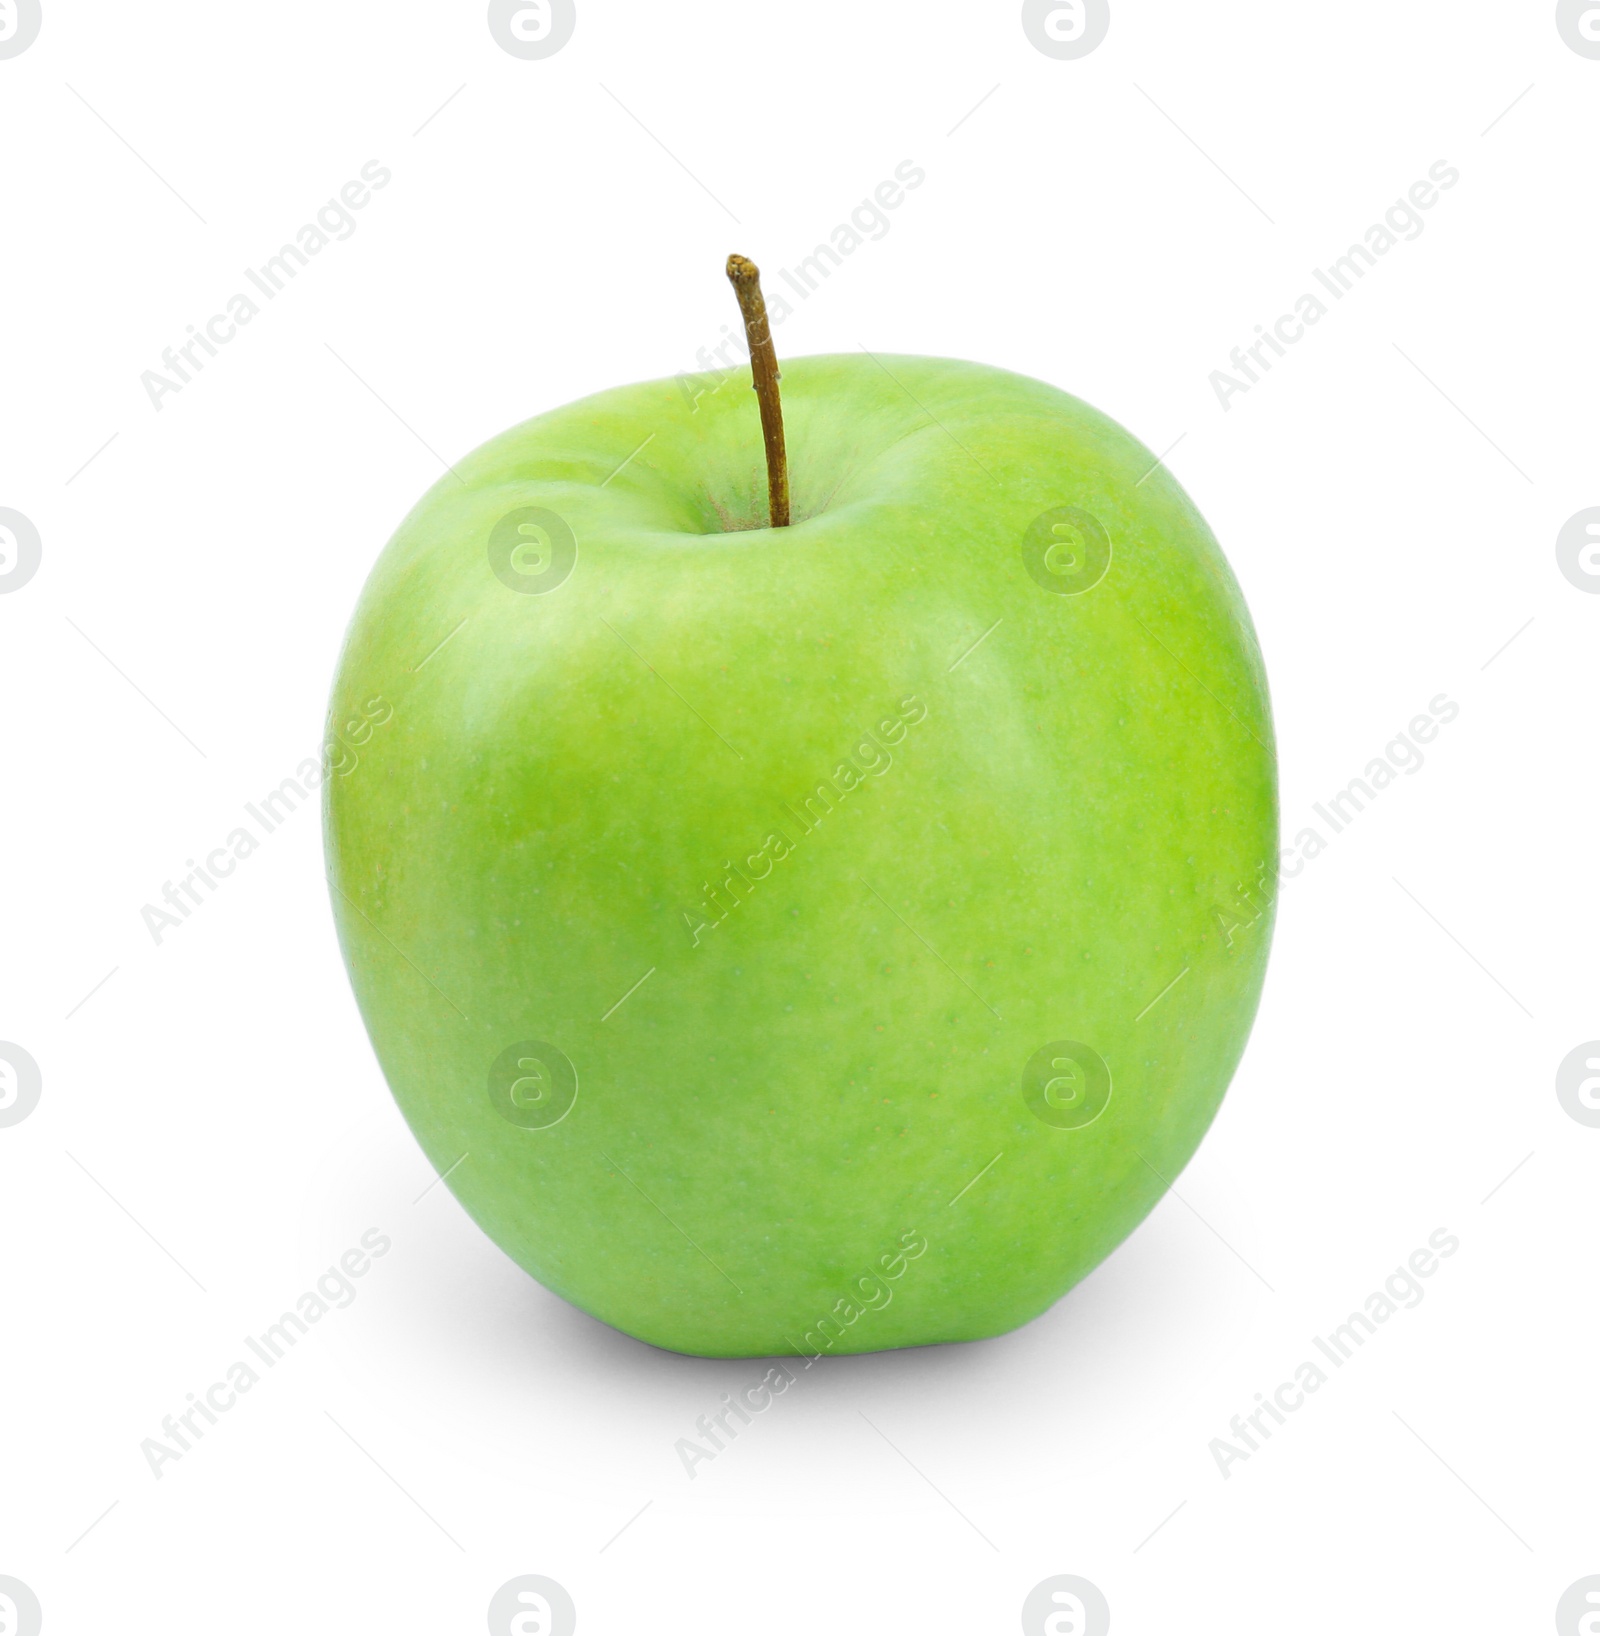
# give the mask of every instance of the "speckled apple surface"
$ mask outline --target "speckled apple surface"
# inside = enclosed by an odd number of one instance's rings
[[[1263,664],[1240,590],[1206,524],[1155,455],[1099,412],[1046,384],[969,362],[868,355],[788,359],[782,373],[796,523],[771,531],[757,407],[747,372],[610,390],[515,427],[460,462],[407,516],[370,575],[340,660],[329,720],[325,824],[333,909],[356,996],[384,1075],[427,1157],[486,1234],[549,1289],[620,1330],[675,1351],[721,1356],[860,1351],[996,1336],[1043,1312],[1135,1229],[1193,1153],[1216,1112],[1250,1031],[1268,957],[1277,856],[1276,764]]]

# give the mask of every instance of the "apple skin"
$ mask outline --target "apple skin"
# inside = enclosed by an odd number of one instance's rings
[[[1210,531],[1168,471],[1113,421],[1045,383],[968,362],[864,355],[793,358],[782,372],[796,522],[770,531],[758,411],[747,373],[610,390],[513,428],[460,462],[409,514],[376,565],[354,616],[333,689],[324,823],[334,912],[357,1000],[389,1086],[429,1160],[488,1236],[545,1286],[610,1325],[663,1348],[714,1357],[857,1352],[995,1336],[1041,1314],[1134,1230],[1197,1148],[1242,1054],[1265,974],[1278,860],[1275,756],[1264,669],[1243,598]]]

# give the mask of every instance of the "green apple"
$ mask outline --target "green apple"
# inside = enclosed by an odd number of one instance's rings
[[[641,384],[600,394],[515,427],[466,458],[422,499],[380,557],[356,612],[334,685],[325,820],[333,905],[354,989],[384,1075],[428,1159],[490,1238],[552,1291],[626,1333],[679,1352],[726,1356],[863,1351],[997,1336],[1045,1310],[1134,1230],[1186,1163],[1215,1114],[1250,1031],[1267,961],[1277,860],[1275,759],[1263,664],[1240,591],[1205,522],[1156,457],[1102,414],[1047,384],[970,362],[861,355],[791,359],[782,373],[794,523],[769,528],[761,426],[748,375]]]

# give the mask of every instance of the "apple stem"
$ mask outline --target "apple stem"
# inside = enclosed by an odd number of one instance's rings
[[[753,385],[759,404],[768,473],[770,526],[776,528],[790,526],[788,470],[779,386],[780,374],[764,299],[761,292],[759,268],[750,260],[737,254],[729,256],[725,270],[737,297],[745,327],[751,359]]]

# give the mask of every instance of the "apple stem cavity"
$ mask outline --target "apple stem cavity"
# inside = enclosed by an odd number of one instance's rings
[[[725,269],[739,302],[751,358],[753,388],[758,398],[765,448],[768,477],[770,527],[779,528],[791,525],[788,471],[779,387],[780,373],[760,281],[759,267],[747,258],[736,254],[729,256]]]

